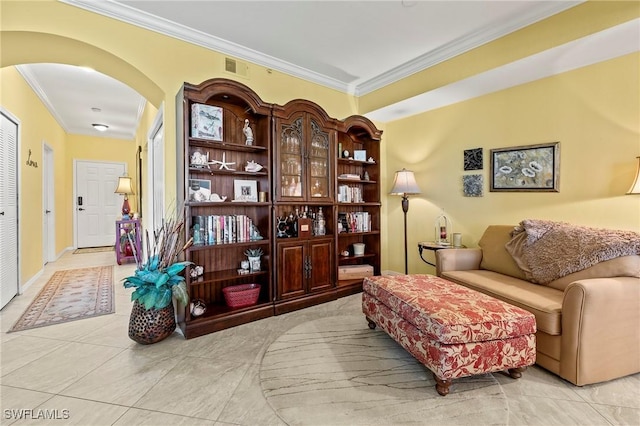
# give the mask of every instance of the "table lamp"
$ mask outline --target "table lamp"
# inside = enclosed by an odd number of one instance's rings
[[[408,195],[420,194],[421,191],[417,183],[413,172],[403,168],[402,170],[396,172],[393,186],[390,192],[390,195],[402,195],[402,208],[404,215],[404,250],[405,270],[405,274],[408,274],[407,243],[407,215],[409,204]]]
[[[122,215],[123,219],[129,219],[130,207],[128,200],[128,196],[134,193],[132,189],[132,181],[130,177],[124,176],[119,177],[117,188],[114,192],[115,193],[124,195],[124,201],[122,207]]]
[[[637,156],[638,163],[637,167],[634,181],[626,194],[640,194],[640,155],[638,158]]]

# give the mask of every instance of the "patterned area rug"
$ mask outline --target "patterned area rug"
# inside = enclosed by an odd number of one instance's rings
[[[436,391],[432,374],[383,331],[368,329],[364,315],[344,315],[324,318],[307,322],[290,329],[270,345],[263,358],[260,370],[260,382],[265,399],[286,424],[339,425],[386,425],[401,424],[430,425],[457,424],[469,425],[484,424],[508,424],[508,404],[497,379],[490,374],[455,379],[448,396],[442,397]]]
[[[104,247],[100,247],[80,248],[73,251],[73,254],[92,253],[105,252],[114,251],[114,246],[108,246]]]
[[[37,328],[102,315],[114,313],[113,288],[113,266],[99,266],[86,268],[58,271],[52,276],[22,315],[8,332]]]

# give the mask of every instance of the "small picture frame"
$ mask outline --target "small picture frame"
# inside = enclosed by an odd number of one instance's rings
[[[367,161],[366,150],[354,150],[354,160],[359,161]]]
[[[209,200],[211,195],[211,180],[189,179],[188,199],[192,202],[204,202]]]
[[[559,177],[560,165],[559,142],[495,149],[491,150],[491,179],[490,192],[559,192]]]
[[[258,202],[257,181],[255,180],[234,180],[234,201],[239,202]]]

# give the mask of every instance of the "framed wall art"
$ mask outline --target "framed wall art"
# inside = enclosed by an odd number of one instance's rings
[[[191,136],[193,137],[218,141],[223,141],[223,110],[222,108],[205,104],[193,104],[191,112]]]
[[[464,171],[471,170],[483,170],[483,149],[481,148],[472,149],[464,150]]]
[[[258,202],[257,181],[253,180],[234,180],[234,201],[247,202]]]
[[[559,142],[495,149],[491,149],[491,175],[490,192],[559,192],[559,162],[560,158],[559,149]]]
[[[463,175],[463,193],[465,197],[483,197],[483,174],[471,174],[469,175]]]
[[[189,189],[188,193],[189,197],[189,201],[201,202],[208,201],[211,195],[211,180],[189,179]]]

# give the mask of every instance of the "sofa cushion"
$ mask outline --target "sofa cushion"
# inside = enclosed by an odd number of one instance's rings
[[[524,309],[534,314],[538,330],[553,335],[561,335],[561,314],[563,298],[563,292],[549,287],[534,284],[527,281],[486,270],[474,270],[470,271],[451,271],[442,273],[442,277],[454,282],[489,295]]]
[[[514,228],[513,226],[503,225],[491,225],[485,231],[478,244],[482,250],[481,269],[492,271],[507,275],[515,278],[526,279],[525,274],[518,266],[512,257],[505,248],[505,244],[511,240],[511,232]]]
[[[623,276],[640,278],[640,256],[624,256],[604,261],[583,270],[565,276],[556,280],[552,281],[546,285],[552,288],[564,291],[568,285],[575,281],[594,278],[600,278],[623,277]]]

